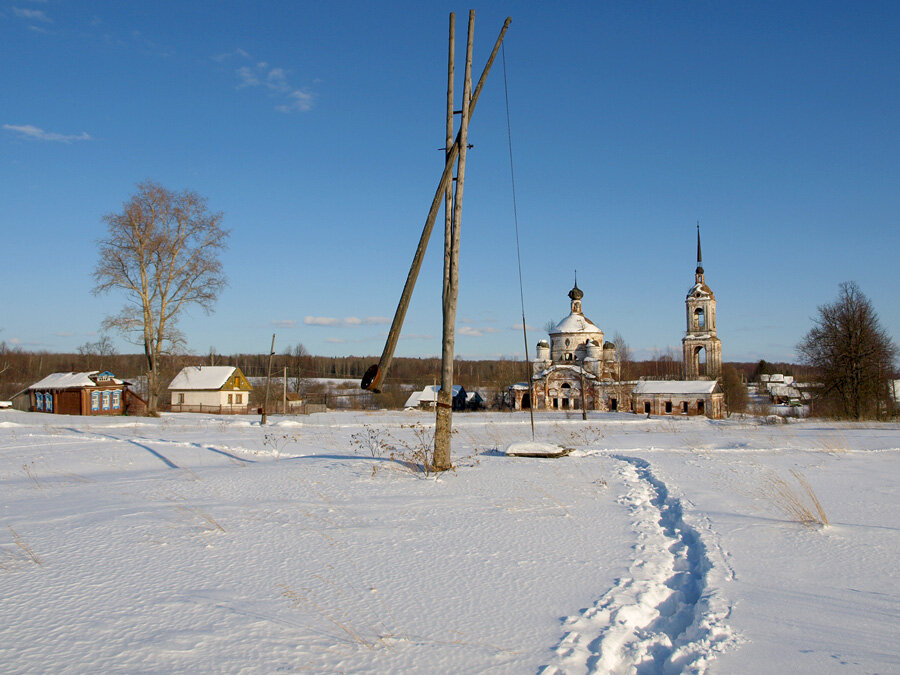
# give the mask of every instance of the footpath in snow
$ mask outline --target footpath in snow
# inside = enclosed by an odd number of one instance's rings
[[[707,548],[696,529],[685,523],[680,500],[670,495],[667,486],[655,477],[648,462],[636,457],[613,456],[621,464],[616,470],[628,489],[619,501],[630,510],[635,535],[634,558],[627,576],[617,579],[616,584],[594,605],[566,622],[568,632],[556,650],[557,659],[543,673],[664,673],[697,672],[704,669],[716,654],[738,641],[725,622],[730,612],[730,604],[707,588],[707,576],[712,566],[706,554]]]

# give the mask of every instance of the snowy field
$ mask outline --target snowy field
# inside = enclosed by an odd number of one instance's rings
[[[425,477],[395,457],[414,454],[434,419],[426,413],[333,413],[259,423],[258,418],[168,414],[159,419],[70,417],[2,411],[0,415],[0,671],[44,673],[397,672],[436,673],[900,672],[900,509],[898,503],[900,425],[799,422],[768,426],[756,420],[653,419],[625,414],[536,416],[536,441],[573,448],[569,456],[552,459],[503,456],[510,443],[532,440],[527,414],[456,414],[453,472]],[[802,525],[788,509],[791,501],[819,516],[800,480],[806,480],[831,526]]]

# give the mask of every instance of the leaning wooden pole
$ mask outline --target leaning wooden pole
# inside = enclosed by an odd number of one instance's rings
[[[460,148],[459,133],[456,138],[445,163],[445,167],[434,196],[404,288],[396,311],[380,361],[369,368],[360,382],[363,389],[378,392],[385,378],[394,354],[410,299],[421,267],[436,217],[451,181],[453,170]],[[511,22],[511,16],[505,22],[496,41],[491,54],[469,102],[468,111],[469,118],[473,115],[477,101],[493,62],[498,52],[505,34]]]
[[[467,135],[469,120],[469,100],[471,96],[471,74],[474,33],[474,10],[470,10],[468,28],[462,111],[459,135],[460,144],[458,156],[456,186],[454,198],[449,248],[445,252],[445,265],[449,270],[449,283],[445,284],[443,302],[442,373],[441,388],[437,395],[433,467],[439,471],[451,469],[451,440],[454,356],[455,344],[455,326],[458,292],[459,249],[467,147]]]

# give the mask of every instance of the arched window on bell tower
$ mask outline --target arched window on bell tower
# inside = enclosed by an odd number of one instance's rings
[[[697,307],[694,311],[694,329],[702,331],[706,329],[706,315],[705,311],[703,307]]]

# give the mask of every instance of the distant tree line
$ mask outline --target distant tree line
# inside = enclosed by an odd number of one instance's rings
[[[7,399],[15,393],[53,372],[109,371],[126,380],[140,381],[145,374],[147,363],[144,354],[118,354],[102,336],[97,342],[84,343],[74,353],[55,353],[44,351],[28,351],[0,341],[0,399]],[[318,392],[324,390],[315,384],[318,379],[344,379],[350,381],[340,389],[348,396],[357,393],[356,385],[368,367],[378,359],[374,356],[311,356],[299,342],[275,354],[272,360],[272,376],[280,382],[286,371],[288,392]],[[481,360],[456,360],[455,382],[470,390],[503,392],[510,384],[527,381],[531,373],[531,363],[511,359]],[[396,357],[393,362],[385,387],[385,394],[375,400],[385,407],[400,407],[411,390],[440,383],[440,357]],[[241,353],[223,355],[210,348],[208,355],[184,354],[165,355],[160,358],[159,373],[164,388],[185,365],[234,365],[255,382],[266,376],[269,355],[265,353]],[[678,379],[682,376],[681,363],[670,354],[661,354],[658,358],[628,363],[623,369],[623,379]],[[732,363],[728,366],[738,373],[738,380],[753,381],[759,367],[759,363]],[[805,366],[786,364],[766,364],[773,372],[794,373],[810,371]],[[163,403],[167,402],[164,390],[160,395]]]

